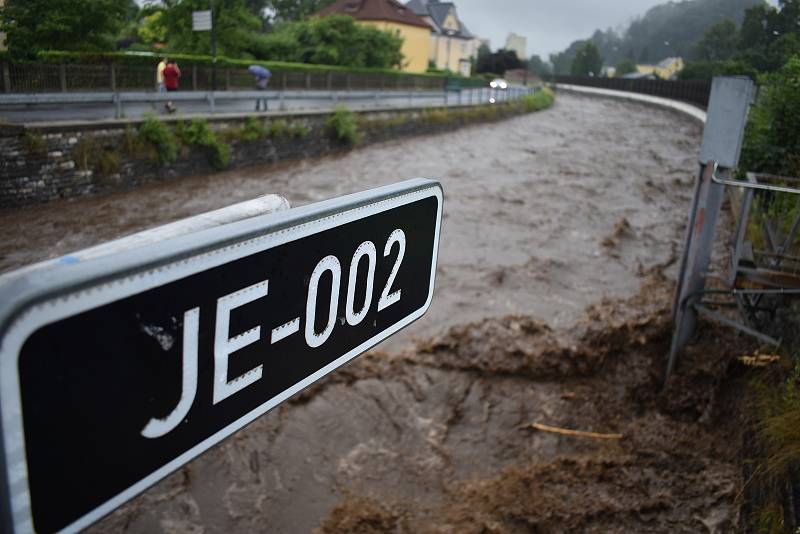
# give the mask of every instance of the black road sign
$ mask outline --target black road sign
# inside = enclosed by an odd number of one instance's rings
[[[438,182],[415,180],[294,210],[258,217],[95,260],[12,276],[0,288],[0,399],[5,464],[4,527],[15,531],[74,531],[86,526],[294,394],[423,315],[432,299],[443,197]]]

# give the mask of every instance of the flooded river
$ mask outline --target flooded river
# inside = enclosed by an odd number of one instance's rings
[[[655,396],[658,369],[669,342],[669,304],[674,266],[686,219],[701,132],[701,126],[674,113],[630,103],[560,94],[553,109],[451,133],[371,146],[347,154],[280,167],[256,168],[165,182],[129,192],[0,213],[0,267],[6,270],[176,219],[269,193],[283,194],[296,206],[414,177],[439,179],[446,193],[435,297],[429,313],[411,327],[252,424],[108,517],[92,530],[135,532],[527,532],[725,531],[738,520],[733,500],[740,477],[735,462],[736,424],[719,424],[725,391],[719,379],[724,347],[734,346],[728,335],[710,328],[686,358],[689,370],[675,378],[676,390]],[[620,441],[588,441],[526,429],[529,422],[624,434]]]

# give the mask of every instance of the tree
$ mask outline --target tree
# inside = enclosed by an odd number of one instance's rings
[[[523,64],[518,57],[515,51],[511,50],[502,49],[484,56],[479,55],[476,70],[479,74],[484,72],[502,74],[507,70],[523,68]]]
[[[630,59],[624,59],[618,63],[615,68],[615,76],[618,77],[623,76],[630,73],[636,72],[637,70],[636,64]]]
[[[594,44],[587,42],[578,51],[571,65],[571,74],[577,76],[599,76],[602,69],[603,61],[597,48]]]
[[[265,6],[270,15],[269,17],[271,22],[275,23],[300,21],[333,3],[336,0],[264,0]],[[259,0],[250,0],[254,2]]]
[[[130,7],[128,0],[8,0],[0,12],[0,31],[6,32],[9,51],[14,57],[32,57],[41,50],[90,51],[113,50],[114,37],[123,24]]]
[[[262,37],[256,44],[253,51],[256,57],[263,59],[368,68],[390,68],[402,66],[403,56],[401,50],[403,39],[397,35],[371,27],[359,25],[352,17],[337,15],[319,18],[313,17],[304,21],[283,24],[277,27],[275,31]]]
[[[782,68],[768,77],[768,83],[764,85],[756,106],[751,110],[750,119],[746,128],[739,168],[747,171],[762,172],[788,176],[800,176],[800,93],[797,89],[800,85],[800,54],[791,57]]]
[[[724,61],[730,59],[737,50],[737,45],[738,37],[736,23],[730,19],[726,19],[709,27],[704,34],[702,38],[694,48],[693,55],[695,59],[710,61]]]
[[[253,58],[260,38],[261,20],[250,12],[244,0],[214,0],[214,24],[216,29],[218,54],[236,58]],[[211,31],[192,31],[192,11],[208,9],[209,0],[162,0],[163,10],[158,22],[163,28],[171,51],[196,54],[209,54],[211,50]]]
[[[572,60],[569,56],[567,52],[558,52],[560,53],[550,54],[549,59],[552,66],[554,74],[558,75],[569,74]]]
[[[537,55],[532,55],[528,62],[528,70],[541,78],[549,77],[552,73],[552,69],[549,63],[543,61],[541,57]]]

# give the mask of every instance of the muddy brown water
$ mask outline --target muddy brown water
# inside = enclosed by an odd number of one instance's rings
[[[0,213],[0,268],[6,270],[173,220],[269,193],[283,194],[296,206],[412,177],[439,178],[446,194],[436,293],[429,314],[403,332],[266,415],[92,527],[93,532],[469,532],[727,532],[738,523],[735,495],[738,489],[736,399],[726,379],[728,355],[740,346],[729,334],[707,326],[673,387],[656,396],[657,373],[669,342],[669,304],[674,265],[686,217],[701,130],[695,122],[667,111],[609,100],[560,95],[553,109],[493,124],[465,128],[457,132],[375,145],[344,155],[279,167],[259,168],[165,182],[125,193]],[[624,435],[622,440],[586,440],[526,429],[530,422]]]

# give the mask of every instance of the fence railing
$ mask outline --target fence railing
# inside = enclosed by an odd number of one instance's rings
[[[155,89],[155,67],[110,63],[88,64],[58,63],[19,63],[0,60],[0,93],[22,93],[88,91],[126,91]],[[442,90],[448,83],[448,78],[410,74],[395,74],[322,71],[274,71],[270,86],[277,89],[338,90]],[[204,64],[181,63],[181,90],[198,91],[208,91],[213,89],[213,68]],[[216,73],[218,90],[245,90],[254,88],[253,77],[246,68],[218,67]],[[460,86],[474,86],[476,82],[469,80],[456,80]]]
[[[76,92],[22,93],[0,94],[0,109],[28,110],[37,106],[59,106],[82,105],[113,106],[115,119],[125,117],[125,104],[161,104],[169,101],[182,102],[205,102],[207,111],[213,114],[223,101],[261,101],[266,109],[285,109],[286,100],[304,100],[319,109],[327,109],[346,102],[360,104],[366,107],[388,105],[395,107],[474,105],[518,100],[538,91],[538,87],[515,87],[504,90],[485,88],[474,89],[425,91],[421,90],[325,91],[316,90],[212,91],[182,91],[165,93],[153,91]]]
[[[556,75],[555,83],[585,86],[633,92],[668,98],[688,102],[706,108],[708,105],[712,82],[699,80],[651,80],[576,76]]]

